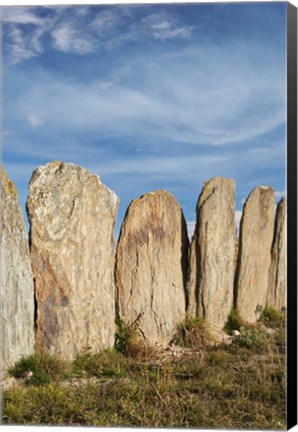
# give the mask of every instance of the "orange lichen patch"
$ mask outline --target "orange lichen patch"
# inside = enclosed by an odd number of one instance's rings
[[[11,180],[9,180],[6,174],[2,165],[0,165],[1,178],[0,179],[1,184],[2,188],[4,188],[12,195],[16,197],[17,197],[17,190],[14,184]]]

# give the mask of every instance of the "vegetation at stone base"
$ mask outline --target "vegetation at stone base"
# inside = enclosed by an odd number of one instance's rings
[[[228,318],[227,322],[225,326],[225,331],[229,334],[231,335],[234,330],[240,331],[241,325],[242,327],[245,323],[244,322],[239,315],[237,310],[235,307],[231,312]]]
[[[265,353],[269,348],[270,342],[271,344],[270,336],[257,328],[252,328],[241,326],[240,329],[240,335],[233,338],[236,346],[248,348],[252,351],[259,354]]]
[[[286,311],[284,307],[281,311],[278,311],[270,307],[264,309],[261,316],[260,321],[261,322],[270,327],[273,328],[285,329],[286,319]]]
[[[187,318],[184,323],[181,323],[178,327],[176,333],[173,338],[172,341],[173,344],[178,345],[189,348],[200,349],[204,348],[212,338],[209,330],[208,325],[201,317],[197,317],[195,318]]]
[[[140,337],[140,333],[138,332],[137,319],[133,324],[127,325],[121,320],[117,318],[116,323],[117,330],[115,337],[115,343],[114,347],[116,352],[120,353],[129,358],[133,358],[135,360],[141,360],[145,361],[150,359],[154,357],[154,348],[147,343]]]
[[[3,391],[4,407],[4,416],[3,421],[7,424],[36,424],[106,426],[171,427],[246,429],[286,429],[285,344],[283,325],[285,321],[285,314],[278,319],[276,314],[269,311],[264,311],[259,323],[253,326],[243,324],[240,335],[232,337],[232,344],[212,346],[208,344],[206,339],[202,347],[201,334],[198,342],[193,339],[196,332],[196,325],[200,331],[205,324],[200,320],[191,320],[178,328],[177,335],[182,329],[183,339],[176,339],[189,347],[179,352],[178,348],[171,346],[171,354],[162,360],[157,350],[152,347],[145,351],[143,342],[138,339],[135,332],[130,327],[127,337],[122,339],[125,354],[116,350],[108,350],[99,354],[92,354],[88,348],[65,368],[54,368],[54,357],[40,354],[38,364],[42,364],[44,370],[56,370],[50,374],[50,381],[40,386],[32,381]],[[35,366],[31,355],[31,360],[24,359],[18,376],[23,376],[26,369]],[[201,348],[194,349],[189,346],[190,339]],[[133,357],[129,349],[130,345],[137,356]],[[173,356],[176,348],[178,354]]]
[[[54,356],[51,355],[45,352],[38,352],[25,358],[21,358],[14,366],[9,369],[9,374],[16,378],[26,378],[26,385],[44,385],[49,383],[58,379],[67,371],[68,367],[67,363]]]
[[[136,333],[134,329],[130,326],[125,325],[123,321],[119,319],[116,319],[116,323],[117,329],[115,337],[115,347],[116,351],[117,351],[125,355],[125,354],[129,353],[129,349],[133,339],[134,338]]]

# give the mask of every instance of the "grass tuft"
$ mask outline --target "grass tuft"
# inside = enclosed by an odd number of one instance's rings
[[[224,329],[227,333],[231,335],[232,334],[234,330],[240,331],[240,329],[244,324],[244,322],[239,315],[238,310],[235,308],[233,308],[229,316],[226,324]]]
[[[131,326],[126,325],[122,320],[118,319],[116,319],[116,328],[117,328],[115,336],[115,344],[114,346],[116,351],[125,355],[129,352],[133,340],[136,336],[136,330]]]
[[[122,377],[127,375],[126,371],[126,367],[127,363],[122,355],[114,350],[110,349],[97,354],[85,353],[77,355],[77,356],[73,363],[72,374],[75,377],[93,376],[96,377]]]
[[[240,335],[233,338],[234,345],[250,349],[251,351],[259,354],[265,352],[268,348],[270,336],[256,328],[250,327],[240,326]]]
[[[201,318],[198,317],[194,318],[187,318],[184,322],[179,325],[175,334],[171,342],[172,344],[181,346],[182,347],[197,349],[202,349],[206,347],[208,343],[212,338],[207,322]]]
[[[56,356],[51,355],[45,352],[38,352],[34,354],[23,358],[22,358],[12,367],[7,371],[10,375],[16,378],[25,378],[26,385],[34,385],[39,386],[44,385],[57,380],[69,369],[69,365],[65,362],[61,360]]]
[[[278,311],[270,307],[264,309],[260,318],[259,321],[263,323],[267,326],[273,328],[278,328],[280,329],[285,327],[286,317],[285,310]]]
[[[154,356],[155,352],[154,348],[146,341],[142,338],[138,331],[136,324],[128,326],[124,322],[120,320],[116,320],[117,330],[115,338],[115,343],[114,347],[116,352],[123,354],[124,356],[134,358],[135,360],[139,360],[146,361],[150,359]]]

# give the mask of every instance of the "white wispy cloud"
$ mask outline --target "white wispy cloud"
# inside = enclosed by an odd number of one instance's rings
[[[10,54],[11,62],[14,64],[27,60],[37,55],[37,53],[32,46],[29,46],[26,42],[22,30],[14,26],[9,29],[8,33],[9,43],[7,43]]]
[[[104,134],[122,135],[137,134],[141,136],[155,136],[195,144],[213,144],[222,139],[222,145],[253,138],[272,130],[284,122],[284,89],[282,79],[267,77],[266,64],[256,70],[248,69],[246,64],[239,66],[236,75],[231,60],[226,68],[226,72],[223,76],[214,63],[215,52],[202,52],[191,60],[191,69],[188,60],[173,63],[150,61],[150,56],[143,60],[142,56],[133,59],[130,66],[126,62],[117,70],[111,69],[109,76],[102,80],[98,79],[86,84],[66,82],[49,77],[41,82],[36,81],[34,87],[23,94],[18,103],[20,114],[29,107],[32,114],[47,116],[47,123],[61,128],[75,130],[97,128]],[[67,29],[56,36],[61,50],[76,49],[83,52],[93,48],[87,44],[76,45],[77,38],[71,38],[72,30]],[[247,157],[272,157],[263,145],[249,151]],[[242,92],[243,86],[249,84],[249,91]],[[249,118],[242,114],[249,111]],[[262,87],[263,91],[262,99],[259,94]],[[264,110],[264,104],[269,108]]]
[[[165,53],[161,55],[158,59],[158,63],[161,61],[169,61],[177,59],[186,58],[190,58],[190,59],[194,58],[198,58],[199,54],[203,54],[203,50],[202,50],[198,48],[190,47],[188,48],[180,49],[173,52]]]
[[[152,29],[152,34],[154,38],[162,40],[176,38],[176,37],[183,38],[191,36],[191,28],[190,26],[184,27],[176,27],[171,23],[167,21],[163,21],[163,22],[156,24],[152,24],[150,27],[151,31]]]
[[[70,52],[82,55],[92,52],[94,50],[95,46],[94,42],[86,37],[84,30],[77,28],[71,23],[63,23],[58,26],[51,31],[51,36],[53,40],[53,46],[58,50],[65,52]]]
[[[42,125],[44,122],[43,118],[37,115],[38,114],[33,114],[29,112],[25,114],[28,122],[32,128],[35,128]]]
[[[120,24],[120,20],[122,16],[121,9],[114,9],[110,10],[105,10],[98,12],[92,21],[90,25],[90,26],[94,32],[95,32],[101,36],[105,36],[106,32],[110,32],[114,30],[116,25]]]
[[[135,20],[134,9],[127,10],[122,7],[110,9],[92,9],[88,7],[76,6],[72,8],[63,6],[35,8],[29,7],[3,7],[3,22],[5,26],[3,33],[5,37],[4,45],[8,48],[7,51],[11,53],[11,63],[19,63],[44,52],[45,48],[42,38],[47,36],[52,39],[52,47],[57,50],[80,55],[88,54],[97,49],[110,49],[115,46],[130,41],[140,42],[145,36],[160,40],[190,37],[192,30],[192,26],[180,26],[176,16],[161,10],[158,14],[149,14],[140,20]],[[40,11],[49,11],[52,12],[45,17],[39,16]],[[7,35],[10,41],[5,40]]]
[[[23,7],[3,7],[2,10],[2,20],[3,22],[19,24],[34,24],[39,26],[44,24],[44,19],[41,18],[37,16],[31,8]]]
[[[24,61],[41,54],[43,52],[43,48],[41,40],[42,35],[46,32],[49,24],[49,19],[38,17],[32,8],[28,7],[3,7],[2,12],[3,31],[4,41],[4,46],[9,54],[11,61],[11,63],[16,64]]]
[[[161,10],[159,12],[150,14],[142,19],[142,28],[144,32],[151,35],[156,39],[162,40],[176,38],[186,38],[191,36],[193,28],[193,26],[189,25],[180,25],[175,15],[168,12],[169,11]]]
[[[135,11],[139,8],[133,9],[127,9],[120,7],[116,9],[106,10],[98,12],[89,27],[95,32],[98,39],[100,47],[109,49],[127,42],[136,42],[138,43],[146,38],[151,38],[159,40],[174,39],[178,39],[190,37],[192,33],[193,26],[181,26],[177,17],[173,14],[165,11],[161,9],[158,13],[150,13],[135,21]]]

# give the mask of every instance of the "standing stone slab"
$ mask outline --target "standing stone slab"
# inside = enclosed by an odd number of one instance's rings
[[[113,233],[118,205],[118,197],[102,183],[98,176],[91,175],[87,170],[73,164],[56,161],[35,170],[30,181],[27,208],[31,226],[31,251],[37,301],[37,347],[59,355],[66,359],[73,359],[78,352],[88,346],[95,352],[113,345],[115,328],[114,267]]]
[[[2,167],[0,167],[1,173],[1,261],[1,346],[2,365],[4,370],[11,366],[23,356],[28,356],[34,352],[34,290],[29,248],[23,216],[18,200],[17,191],[15,186],[7,177]]]
[[[161,190],[144,195],[130,204],[121,228],[116,257],[116,284],[118,296],[117,304],[119,316],[126,324],[136,323],[144,337],[150,342],[169,343],[176,329],[177,324],[182,322],[185,317],[185,289],[187,270],[188,239],[186,225],[181,208],[171,193]]]
[[[266,306],[269,272],[271,261],[271,249],[273,237],[274,223],[274,213],[275,201],[273,189],[267,186],[259,186],[252,191],[245,202],[240,227],[240,237],[238,261],[236,280],[236,304],[240,315],[245,321],[253,323],[260,317],[260,310]]]
[[[277,205],[275,220],[274,237],[271,252],[271,263],[269,277],[269,285],[268,290],[267,305],[276,309],[279,310],[287,304],[287,246],[286,242],[287,236],[287,207],[285,198],[282,198]]]
[[[200,316],[206,319],[214,330],[221,331],[225,324],[233,306],[234,263],[236,235],[235,212],[235,185],[234,180],[215,177],[205,182],[197,204],[197,220],[191,247],[188,315],[193,316]]]

